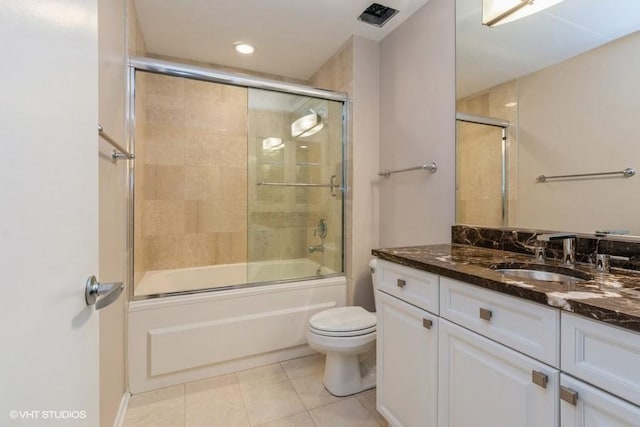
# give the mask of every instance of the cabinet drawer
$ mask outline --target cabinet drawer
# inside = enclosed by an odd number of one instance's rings
[[[438,315],[438,306],[439,302],[438,295],[438,275],[382,260],[378,260],[376,270],[376,288],[381,291],[394,296],[404,301]]]
[[[597,425],[602,426],[638,426],[640,421],[640,407],[618,398],[565,374],[561,374],[561,427],[576,427]]]
[[[562,313],[562,320],[561,333],[562,345],[561,352],[562,356],[561,365],[563,371],[640,406],[640,334],[625,330],[567,313]]]
[[[546,307],[447,278],[440,277],[440,313],[442,317],[555,367],[559,367],[559,310]]]

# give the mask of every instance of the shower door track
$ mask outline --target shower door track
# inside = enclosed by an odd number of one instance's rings
[[[346,93],[313,88],[299,84],[285,82],[247,75],[236,74],[198,66],[176,63],[152,58],[138,57],[132,57],[129,62],[129,66],[138,70],[156,73],[219,83],[237,86],[269,90],[336,101],[346,102],[348,97]]]

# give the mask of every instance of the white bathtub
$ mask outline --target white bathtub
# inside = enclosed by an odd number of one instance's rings
[[[322,267],[317,263],[305,258],[297,259],[217,265],[199,267],[164,270],[147,271],[135,287],[134,296],[144,296],[224,287],[248,283],[265,282],[329,275],[336,273],[326,267]]]
[[[252,286],[229,288],[228,285],[246,283],[245,276],[256,282],[285,278],[287,271],[292,278],[308,271],[313,276],[319,266],[307,260],[267,262],[251,266],[244,264],[179,270],[148,272],[140,282],[138,290],[151,294],[174,292],[179,288],[188,290],[219,287],[217,290],[133,301],[129,305],[129,332],[128,336],[129,382],[132,394],[278,362],[315,353],[307,346],[306,331],[309,317],[322,310],[346,305],[346,277],[340,275],[281,283],[268,283]]]

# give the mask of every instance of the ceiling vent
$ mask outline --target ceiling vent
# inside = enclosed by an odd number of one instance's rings
[[[369,7],[367,7],[357,19],[363,22],[378,27],[383,26],[395,15],[400,11],[387,6],[376,3],[372,3]]]

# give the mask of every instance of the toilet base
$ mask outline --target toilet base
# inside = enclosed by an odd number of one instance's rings
[[[374,350],[373,355],[369,354],[361,355],[345,355],[334,353],[327,353],[323,382],[327,390],[333,395],[340,397],[346,396],[361,392],[376,387],[375,354]]]

